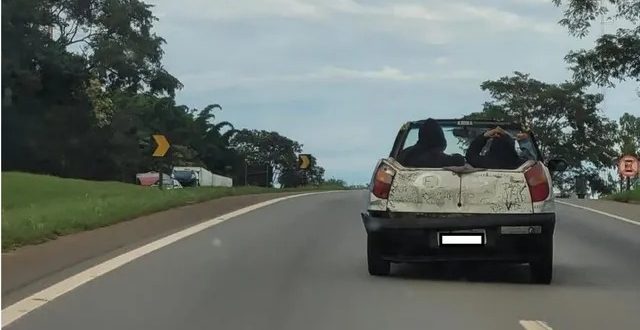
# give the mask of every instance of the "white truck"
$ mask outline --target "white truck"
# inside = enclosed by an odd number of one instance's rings
[[[189,173],[190,177],[191,175],[196,182],[192,185],[199,186],[212,186],[231,187],[233,182],[231,178],[226,177],[214,174],[205,168],[201,167],[179,166],[174,166],[173,169],[174,175],[178,178],[182,178],[186,176],[183,174]]]
[[[367,244],[368,270],[371,275],[389,275],[391,263],[458,260],[496,260],[530,264],[532,282],[538,283],[550,283],[552,278],[553,238],[555,223],[555,208],[550,171],[566,169],[566,162],[559,160],[543,161],[532,132],[527,132],[530,139],[528,155],[533,155],[515,169],[476,168],[468,164],[469,155],[464,166],[436,168],[419,168],[403,166],[397,159],[400,153],[418,141],[418,131],[424,121],[407,122],[399,132],[389,157],[379,161],[374,171],[371,183],[367,210],[362,217],[368,236]],[[453,120],[438,120],[446,139],[446,154],[465,154],[466,147],[480,134],[498,126],[513,135],[524,133],[519,125],[507,123]]]

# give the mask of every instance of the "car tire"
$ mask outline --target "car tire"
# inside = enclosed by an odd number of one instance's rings
[[[390,274],[390,270],[391,266],[389,261],[383,260],[381,251],[382,243],[379,235],[373,234],[368,234],[367,245],[367,252],[368,270],[370,275],[377,276],[387,276]]]
[[[545,241],[542,246],[542,253],[536,258],[530,262],[530,269],[531,279],[533,283],[540,284],[549,284],[552,282],[553,266],[553,240],[551,236],[550,238]]]

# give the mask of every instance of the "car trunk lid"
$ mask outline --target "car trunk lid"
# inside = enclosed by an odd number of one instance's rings
[[[421,213],[425,212],[434,213],[444,213],[457,212],[460,195],[460,177],[451,171],[440,169],[401,169],[397,171],[392,184],[388,200],[388,210],[394,212],[410,212]]]
[[[510,214],[533,213],[533,207],[527,183],[524,175],[524,171],[517,170],[513,171],[505,170],[487,170],[461,175],[461,185],[460,206],[457,212],[464,213],[502,213]]]
[[[474,214],[492,213],[517,214],[533,212],[533,206],[524,173],[528,163],[516,170],[495,170],[477,169],[469,166],[435,169],[398,167],[389,194],[387,207],[390,212],[430,213],[465,213]]]

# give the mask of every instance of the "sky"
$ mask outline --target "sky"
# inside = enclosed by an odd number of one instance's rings
[[[563,13],[548,0],[419,1],[342,0],[147,0],[157,18],[155,32],[166,39],[164,66],[185,85],[177,95],[178,103],[198,108],[215,102],[223,106],[216,119],[230,121],[235,127],[275,131],[303,144],[304,153],[312,153],[326,170],[326,176],[343,179],[352,184],[368,183],[377,160],[388,155],[398,129],[405,121],[428,118],[456,118],[470,112],[479,111],[489,96],[479,88],[482,81],[503,77],[517,71],[529,73],[536,79],[549,82],[562,82],[572,77],[563,58],[570,49],[591,48],[593,38],[602,32],[598,24],[593,36],[583,39],[573,38],[557,23]],[[616,119],[625,112],[640,113],[640,99],[636,95],[637,84],[623,83],[612,89],[606,89],[603,110],[608,117]]]

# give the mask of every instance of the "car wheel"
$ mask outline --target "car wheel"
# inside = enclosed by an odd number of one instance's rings
[[[367,244],[368,270],[370,275],[379,276],[386,276],[390,274],[390,262],[383,259],[381,252],[382,242],[379,235],[373,234],[368,234]]]
[[[544,284],[550,284],[552,280],[553,266],[553,240],[551,236],[548,240],[543,243],[542,249],[542,253],[536,258],[530,262],[530,268],[531,278],[533,283]]]

